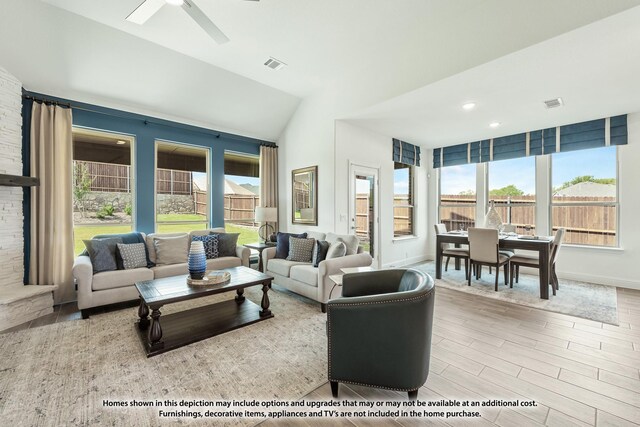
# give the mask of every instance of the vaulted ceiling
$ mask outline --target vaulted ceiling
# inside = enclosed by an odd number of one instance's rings
[[[467,79],[443,88],[443,81],[570,31],[639,5],[640,0],[619,0],[612,2],[577,0],[514,1],[510,0],[262,0],[258,2],[235,0],[192,0],[230,37],[230,42],[219,46],[178,7],[165,6],[142,26],[125,21],[126,17],[142,0],[0,0],[0,64],[19,77],[27,89],[133,111],[276,141],[301,99],[334,87],[349,88],[349,82],[369,81],[362,96],[370,110],[361,110],[345,116],[383,132],[424,141],[442,137],[438,134],[426,136],[423,128],[415,124],[423,119],[416,111],[432,114],[437,107],[417,108],[396,98],[421,89],[426,100],[434,95],[427,88],[444,93],[433,99],[454,104],[480,93],[461,89],[483,86],[485,80]],[[271,56],[288,63],[286,68],[275,72],[262,65]],[[493,69],[492,78],[499,80],[500,69]]]

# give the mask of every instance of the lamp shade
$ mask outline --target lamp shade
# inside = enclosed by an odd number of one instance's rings
[[[277,208],[273,207],[255,207],[255,222],[277,222]]]

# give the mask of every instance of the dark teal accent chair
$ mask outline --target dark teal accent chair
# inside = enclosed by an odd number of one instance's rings
[[[344,274],[342,297],[327,302],[328,319],[327,323],[328,345],[328,376],[334,397],[338,397],[339,382],[407,392],[410,399],[416,399],[420,387],[426,382],[429,370],[435,291],[434,280],[426,273],[413,269],[393,269],[359,273]]]

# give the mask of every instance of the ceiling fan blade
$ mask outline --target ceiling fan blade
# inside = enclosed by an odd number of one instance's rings
[[[215,42],[219,44],[223,44],[229,42],[229,38],[205,15],[203,11],[194,4],[192,0],[185,0],[182,7]]]
[[[127,21],[142,25],[152,16],[165,4],[165,0],[145,0],[130,14],[126,18]]]

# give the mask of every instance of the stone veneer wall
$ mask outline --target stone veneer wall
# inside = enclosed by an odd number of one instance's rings
[[[0,270],[0,289],[9,286],[22,286],[24,269],[23,258],[23,212],[22,208],[23,192],[21,187],[0,187],[0,262],[2,266]],[[21,83],[4,69],[0,67],[0,154],[0,174],[22,175],[22,150]]]
[[[24,271],[23,222],[23,187],[0,187],[0,331],[22,324],[36,318],[53,312],[53,286],[23,286]],[[0,66],[0,174],[22,175],[22,98],[22,87],[20,82]]]

